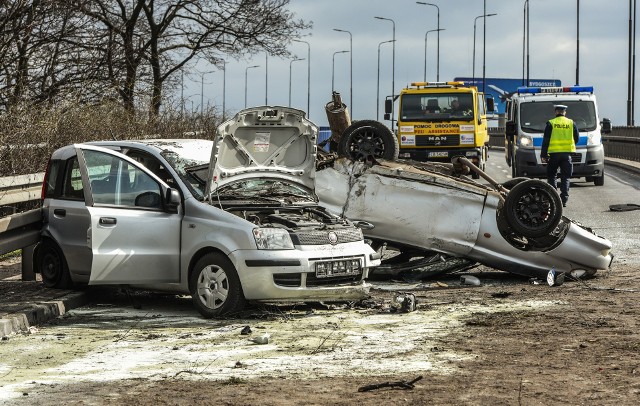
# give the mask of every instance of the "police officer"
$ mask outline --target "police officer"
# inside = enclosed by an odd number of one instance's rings
[[[541,157],[543,162],[547,162],[547,174],[548,182],[552,187],[556,188],[557,169],[560,168],[561,181],[560,186],[560,196],[562,201],[563,207],[566,207],[569,195],[570,179],[572,175],[572,169],[571,153],[576,151],[576,145],[579,139],[579,132],[573,121],[566,116],[567,105],[554,105],[556,117],[548,121],[545,128],[541,152]]]

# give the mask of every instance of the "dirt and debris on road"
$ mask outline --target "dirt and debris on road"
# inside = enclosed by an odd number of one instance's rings
[[[396,290],[376,289],[368,302],[337,305],[274,306],[254,308],[240,319],[202,320],[186,298],[143,293],[130,296],[97,290],[93,305],[75,310],[29,334],[14,336],[0,343],[0,399],[14,405],[101,404],[144,405],[158,404],[187,405],[206,403],[280,405],[315,404],[453,404],[504,405],[563,404],[635,405],[640,403],[640,312],[638,263],[622,263],[613,271],[584,282],[569,282],[553,287],[508,274],[480,269],[471,274],[482,282],[482,286],[463,286],[458,275],[450,275],[430,283],[387,285]],[[411,312],[394,311],[391,304],[399,288],[416,296],[417,308]],[[386,386],[367,391],[357,390],[368,385],[412,381],[422,376],[412,387]],[[268,334],[267,344],[258,344],[250,339]]]

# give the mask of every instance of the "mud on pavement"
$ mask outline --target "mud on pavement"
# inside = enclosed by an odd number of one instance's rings
[[[254,309],[241,319],[209,320],[201,319],[187,298],[149,294],[136,294],[131,302],[126,296],[109,294],[96,298],[93,305],[77,309],[27,335],[16,335],[0,343],[0,398],[11,404],[190,404],[203,402],[229,404],[351,404],[355,403],[506,404],[637,404],[640,399],[640,344],[637,264],[623,264],[614,271],[585,282],[571,282],[552,288],[542,283],[536,285],[512,275],[480,271],[473,273],[483,282],[483,286],[460,287],[460,275],[451,275],[437,283],[400,285],[417,296],[417,310],[409,313],[394,312],[389,306],[396,292],[375,289],[371,301],[334,306],[326,305],[273,306]],[[411,380],[422,376],[413,389],[385,388],[360,393],[357,388],[370,384]],[[257,344],[250,339],[269,335],[267,344]]]

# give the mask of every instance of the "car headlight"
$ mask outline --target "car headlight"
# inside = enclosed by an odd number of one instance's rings
[[[294,246],[287,230],[276,228],[253,228],[253,233],[256,243],[258,249],[269,250],[294,249]]]
[[[518,139],[518,144],[520,147],[527,148],[531,148],[533,145],[533,140],[531,136],[525,135],[520,135]]]
[[[592,132],[594,133],[589,133],[587,137],[587,145],[591,146],[592,145],[599,145],[601,142],[601,134],[596,132]]]

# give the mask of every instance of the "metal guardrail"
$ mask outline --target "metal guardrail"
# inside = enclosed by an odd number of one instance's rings
[[[26,247],[36,244],[39,240],[42,227],[42,209],[35,209],[29,211],[2,218],[0,218],[0,255],[2,255]]]
[[[40,199],[41,195],[41,188],[44,176],[44,173],[38,173],[34,174],[22,175],[0,178],[0,204],[4,205],[8,205]]]

